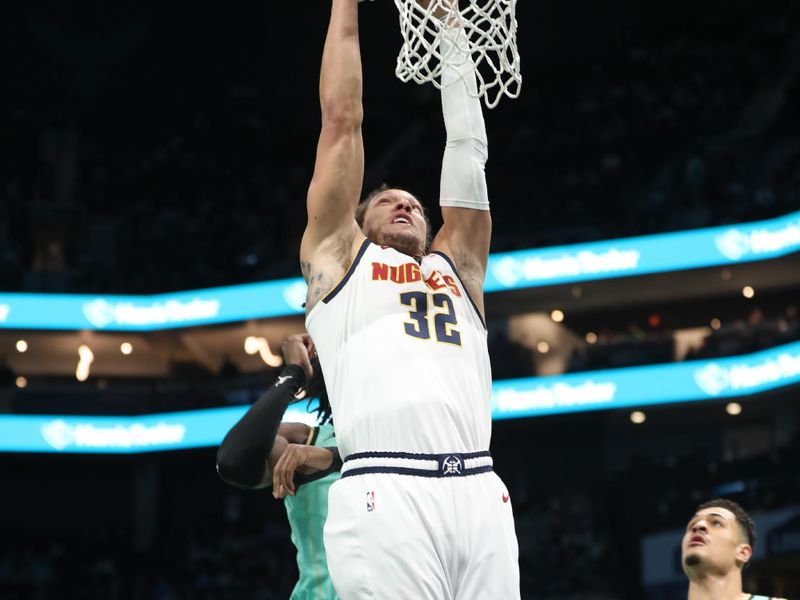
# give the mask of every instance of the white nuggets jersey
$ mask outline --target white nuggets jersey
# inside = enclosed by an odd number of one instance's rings
[[[343,457],[364,451],[395,451],[421,453],[475,452],[488,450],[491,432],[491,378],[486,328],[473,301],[469,297],[450,259],[440,252],[425,256],[419,264],[409,255],[365,241],[341,282],[309,311],[305,325],[317,347],[334,416],[338,446]]]

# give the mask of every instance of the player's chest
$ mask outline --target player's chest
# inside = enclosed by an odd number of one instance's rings
[[[384,260],[379,256],[369,258],[360,265],[358,286],[354,286],[354,300],[357,304],[359,319],[365,324],[381,323],[381,326],[412,337],[456,344],[461,342],[461,332],[469,315],[466,294],[461,283],[453,271],[440,261]]]

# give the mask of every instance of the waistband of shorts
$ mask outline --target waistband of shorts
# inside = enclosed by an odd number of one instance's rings
[[[359,475],[381,473],[440,478],[462,477],[493,471],[493,461],[489,452],[427,454],[387,451],[369,451],[349,455],[344,461],[341,472],[341,478]]]

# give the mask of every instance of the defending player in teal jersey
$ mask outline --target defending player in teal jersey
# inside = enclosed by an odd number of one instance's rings
[[[285,497],[285,505],[292,533],[291,538],[296,548],[299,579],[291,596],[292,600],[328,600],[337,599],[328,571],[323,542],[323,526],[327,517],[328,488],[339,478],[341,464],[338,455],[326,392],[318,363],[311,358],[315,356],[313,343],[307,335],[295,335],[287,339],[282,348],[286,366],[278,378],[224,438],[217,455],[217,470],[223,480],[238,487],[252,489],[267,487],[275,483],[274,497]],[[300,423],[281,423],[286,407],[298,397],[320,397],[319,425],[313,427]]]

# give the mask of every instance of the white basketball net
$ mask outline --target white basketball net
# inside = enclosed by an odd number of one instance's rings
[[[504,95],[513,98],[518,97],[521,87],[520,59],[517,49],[516,37],[517,25],[515,14],[517,0],[468,0],[466,8],[461,9],[457,0],[431,0],[426,9],[415,0],[394,0],[399,12],[400,27],[404,42],[397,60],[396,75],[402,82],[414,81],[420,84],[430,82],[440,88],[442,57],[437,40],[444,27],[460,26],[459,45],[469,49],[476,67],[478,87],[478,97],[482,97],[488,108],[494,108]],[[447,16],[436,17],[442,10],[447,11]]]

